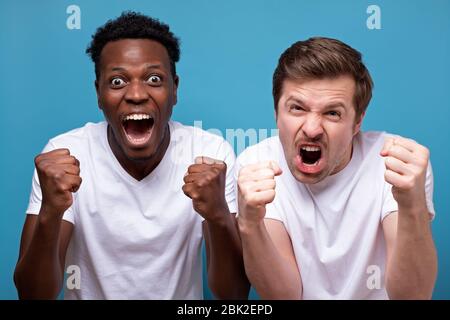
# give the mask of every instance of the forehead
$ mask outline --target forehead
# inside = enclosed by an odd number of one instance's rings
[[[107,43],[102,50],[100,57],[100,63],[102,67],[107,67],[113,65],[136,65],[148,63],[159,64],[163,67],[168,68],[170,67],[170,61],[167,50],[163,45],[156,41],[148,39],[123,39],[119,40],[113,41]]]
[[[299,81],[287,79],[283,82],[282,93],[281,100],[293,99],[298,99],[306,104],[317,105],[327,104],[331,102],[341,102],[347,105],[351,106],[353,102],[353,98],[355,91],[355,80],[350,76],[344,75],[334,78],[303,80]]]

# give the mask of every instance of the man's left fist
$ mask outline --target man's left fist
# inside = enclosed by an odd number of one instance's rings
[[[385,143],[380,155],[385,157],[386,172],[385,173],[385,180],[393,186],[392,191],[395,199],[400,207],[407,208],[426,208],[425,189],[426,174],[429,160],[429,150],[425,147],[412,140],[401,137],[386,138]]]
[[[183,179],[185,183],[182,188],[183,192],[190,198],[192,199],[194,209],[206,220],[215,220],[224,211],[228,211],[228,206],[225,197],[225,187],[227,166],[225,162],[207,157],[202,156],[195,158],[195,163],[189,166],[186,174]]]

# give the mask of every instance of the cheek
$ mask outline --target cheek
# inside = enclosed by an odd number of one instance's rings
[[[282,144],[285,148],[291,152],[296,153],[295,147],[295,143],[298,133],[301,128],[301,120],[297,117],[291,117],[284,115],[278,114],[277,125],[279,132],[279,137]]]
[[[284,114],[279,114],[277,121],[277,126],[279,130],[280,135],[282,135],[286,137],[290,137],[294,138],[301,127],[301,122],[300,118],[296,117],[294,117]]]
[[[119,103],[124,93],[120,90],[112,90],[106,89],[99,92],[98,97],[99,102],[101,108],[105,109],[113,107]]]
[[[327,132],[330,142],[330,151],[335,154],[345,154],[352,142],[353,138],[353,127],[331,127],[333,128],[328,128]]]

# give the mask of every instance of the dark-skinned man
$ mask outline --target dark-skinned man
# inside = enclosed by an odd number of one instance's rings
[[[241,248],[233,214],[236,210],[233,171],[235,157],[230,145],[221,138],[198,129],[170,120],[173,107],[177,102],[177,90],[179,82],[175,67],[180,55],[178,40],[164,23],[137,13],[128,12],[98,28],[87,51],[95,65],[98,105],[107,120],[96,124],[91,123],[51,139],[41,154],[35,158],[36,169],[14,278],[20,298],[55,299],[63,286],[64,272],[69,266],[76,266],[80,273],[79,287],[65,287],[65,299],[199,299],[203,298],[202,279],[201,240],[205,235],[209,286],[217,298],[247,298],[249,287],[243,267]]]

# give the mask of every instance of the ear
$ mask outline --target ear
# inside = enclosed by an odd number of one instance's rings
[[[174,80],[173,78],[174,84],[173,97],[174,101],[173,105],[176,105],[177,103],[177,91],[179,83],[179,79],[178,75],[175,75]]]
[[[96,90],[98,105],[99,109],[103,109],[102,108],[100,101],[99,89],[99,85],[97,79],[94,81],[94,85]]]
[[[278,116],[278,112],[276,108],[274,111],[274,117],[277,123]]]
[[[361,127],[363,119],[364,119],[365,113],[366,112],[363,112],[355,124],[354,129],[353,135],[355,135],[360,132]]]

